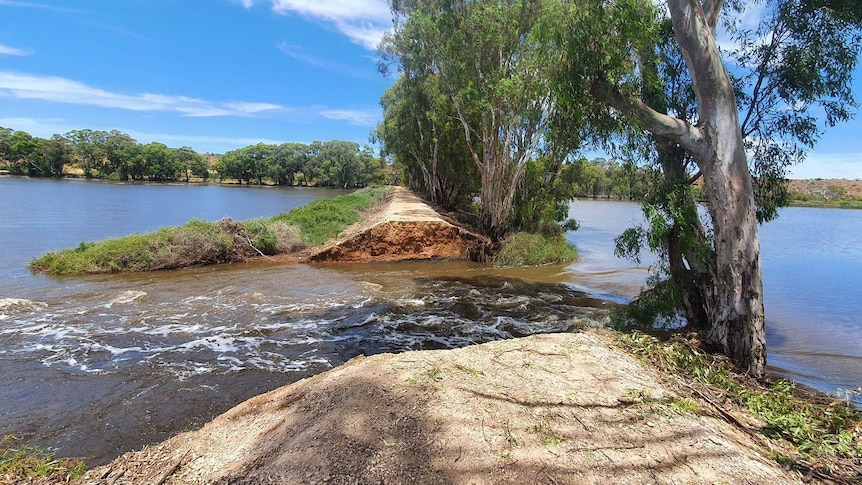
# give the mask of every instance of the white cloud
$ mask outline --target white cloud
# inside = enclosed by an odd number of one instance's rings
[[[21,49],[1,44],[0,43],[0,55],[25,56],[31,55],[32,51],[28,49]]]
[[[264,138],[246,137],[223,137],[203,135],[190,135],[155,133],[142,132],[135,130],[119,130],[128,134],[141,143],[160,142],[174,147],[183,146],[190,146],[200,151],[204,151],[214,153],[222,153],[230,150],[260,143],[271,144],[280,144],[284,141],[273,140]]]
[[[6,71],[0,71],[0,97],[40,100],[59,103],[102,107],[136,111],[153,111],[174,112],[193,117],[234,116],[247,116],[266,111],[274,111],[285,110],[281,105],[266,103],[256,103],[237,101],[225,103],[219,103],[183,96],[146,93],[138,94],[127,94],[115,93],[89,86],[83,83],[60,77],[22,74]]]
[[[61,134],[75,128],[68,125],[65,120],[57,118],[42,119],[19,117],[8,117],[4,118],[0,118],[0,126],[13,129],[13,130],[26,132],[34,136],[38,136],[44,138],[48,138],[54,134]]]
[[[235,112],[239,113],[254,114],[266,111],[275,111],[284,110],[285,108],[277,104],[253,102],[230,102],[225,104],[225,106]]]
[[[376,78],[380,77],[368,72],[335,62],[332,62],[309,53],[302,46],[294,45],[283,41],[276,44],[277,49],[291,58],[306,65],[323,70],[345,75],[355,78],[365,79]]]
[[[386,21],[390,19],[390,12],[386,2],[378,0],[318,0],[313,2],[306,0],[272,0],[274,10],[278,12],[291,11],[306,15],[332,20],[359,20]]]
[[[789,168],[790,178],[805,179],[823,178],[826,179],[862,179],[862,153],[839,153],[823,154],[813,153],[809,155],[804,163]]]
[[[355,110],[324,109],[320,111],[320,115],[329,119],[341,121],[346,121],[351,124],[357,126],[364,126],[371,127],[375,126],[381,115],[379,109]]]
[[[391,24],[391,16],[387,3],[380,0],[319,0],[315,1],[301,0],[271,0],[273,11],[283,14],[294,13],[331,24],[354,42],[370,50],[374,50]]]

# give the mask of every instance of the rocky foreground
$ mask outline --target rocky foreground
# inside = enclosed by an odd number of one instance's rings
[[[241,404],[196,431],[183,433],[162,443],[125,454],[108,465],[91,470],[80,483],[471,483],[800,483],[799,475],[782,469],[749,435],[713,415],[708,405],[614,345],[613,335],[593,329],[577,333],[539,335],[452,350],[420,351],[357,358],[333,370],[256,397]]]

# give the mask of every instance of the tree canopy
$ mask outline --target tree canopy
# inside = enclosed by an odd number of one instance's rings
[[[360,148],[359,144],[346,141],[315,142],[309,145],[297,143],[286,143],[279,145],[261,143],[230,151],[222,155],[204,155],[187,146],[172,148],[157,142],[141,144],[125,133],[118,131],[73,130],[65,135],[55,135],[49,139],[34,137],[25,132],[0,127],[0,166],[5,165],[11,173],[39,177],[65,177],[67,167],[75,167],[81,170],[85,177],[106,178],[123,181],[190,181],[192,177],[207,181],[214,172],[222,180],[235,180],[241,183],[263,184],[268,182],[284,186],[292,186],[302,178],[305,185],[351,188],[386,182],[388,169],[384,161],[368,146]]]
[[[849,85],[860,47],[858,3],[839,0],[777,0],[766,2],[707,0],[670,0],[663,6],[649,0],[549,0],[486,2],[392,0],[396,29],[382,44],[385,69],[394,65],[401,78],[382,97],[385,117],[378,130],[386,154],[394,158],[411,185],[421,188],[436,203],[478,200],[480,229],[496,239],[515,227],[543,225],[536,220],[561,220],[560,203],[588,188],[592,195],[615,193],[644,198],[649,226],[630,230],[619,241],[620,253],[635,257],[644,243],[662,255],[663,271],[653,283],[671,302],[667,316],[681,312],[706,342],[755,375],[762,375],[766,355],[757,223],[776,218],[777,208],[787,203],[786,170],[815,145],[823,129],[850,118],[855,104]],[[604,148],[623,162],[604,165],[579,162],[578,150],[585,147]],[[755,28],[740,23],[745,7],[761,14]],[[731,44],[719,44],[719,28],[726,31]]]

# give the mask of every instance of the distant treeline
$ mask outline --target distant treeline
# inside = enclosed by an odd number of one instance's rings
[[[577,197],[608,198],[643,200],[660,179],[656,170],[649,166],[637,166],[631,161],[622,162],[612,159],[597,158],[592,160],[582,160],[573,164],[574,176],[569,178],[576,186]],[[834,208],[862,208],[862,180],[830,179],[818,179],[805,180],[785,180],[781,182],[788,188],[788,204],[796,206]],[[700,199],[699,184],[695,184],[695,197]]]
[[[314,142],[310,144],[286,143],[279,145],[262,143],[230,151],[223,155],[201,154],[189,147],[171,148],[159,142],[141,144],[127,134],[119,131],[73,130],[63,135],[56,134],[47,139],[32,136],[26,132],[0,127],[0,168],[12,174],[36,177],[62,177],[74,172],[88,178],[104,178],[121,181],[188,182],[193,178],[206,181],[216,176],[221,181],[234,181],[249,184],[303,185],[346,188],[361,187],[385,181],[386,164],[367,146],[360,149],[359,144],[347,141]]]
[[[611,198],[634,200],[642,200],[646,195],[660,180],[660,174],[652,166],[639,166],[631,161],[622,161],[613,159],[596,158],[592,160],[582,159],[573,163],[570,169],[574,171],[574,176],[570,178],[576,188],[575,193],[576,197]]]
[[[387,166],[382,158],[375,156],[371,147],[367,146],[362,148],[355,142],[334,140],[326,142],[315,141],[308,145],[299,143],[286,143],[279,145],[261,143],[225,153],[215,164],[215,169],[221,179],[233,179],[249,184],[253,183],[262,184],[266,181],[279,185],[291,186],[297,184],[310,186],[351,188],[386,182]]]

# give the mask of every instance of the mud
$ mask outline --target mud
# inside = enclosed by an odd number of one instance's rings
[[[340,240],[312,251],[307,262],[386,262],[410,260],[483,260],[491,242],[486,238],[454,224],[446,219],[417,197],[402,187],[393,187],[379,206],[364,217],[362,222],[348,229]]]

